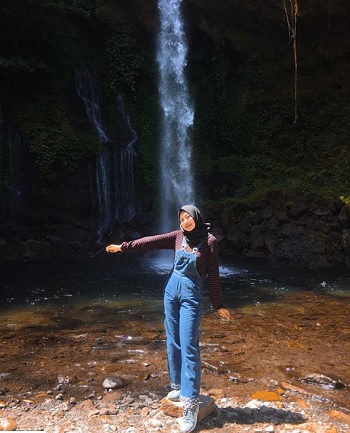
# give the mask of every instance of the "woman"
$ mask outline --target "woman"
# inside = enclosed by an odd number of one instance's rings
[[[223,305],[219,278],[218,249],[216,238],[208,232],[210,226],[205,223],[198,208],[192,205],[186,205],[181,208],[178,215],[181,229],[161,235],[150,236],[117,245],[108,245],[105,250],[110,253],[159,250],[164,249],[173,249],[175,253],[174,265],[165,289],[164,298],[165,326],[169,377],[172,390],[166,395],[170,400],[182,402],[184,413],[179,422],[181,432],[186,433],[191,432],[196,426],[199,407],[199,399],[201,375],[201,368],[199,344],[199,331],[202,313],[202,286],[203,278],[208,276],[208,287],[213,308],[217,310],[220,316],[225,319],[230,319],[230,313]]]

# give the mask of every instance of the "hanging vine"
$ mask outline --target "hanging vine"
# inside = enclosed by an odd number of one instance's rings
[[[290,4],[288,8],[285,0],[283,0],[285,13],[288,27],[289,36],[293,46],[294,62],[294,125],[298,119],[298,69],[297,46],[297,28],[298,6],[298,0],[289,0]]]

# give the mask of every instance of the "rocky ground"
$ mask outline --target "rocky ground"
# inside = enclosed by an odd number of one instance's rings
[[[2,410],[0,423],[2,430],[41,430],[53,433],[117,432],[128,433],[164,431],[174,433],[179,431],[176,417],[169,416],[164,412],[162,404],[163,393],[147,392],[143,393],[121,392],[110,392],[101,398],[95,399],[88,399],[78,402],[73,398],[67,399],[59,394],[55,396],[47,394],[21,400],[11,399]],[[241,432],[256,433],[344,433],[350,430],[350,415],[343,411],[325,410],[321,406],[311,402],[310,395],[300,394],[294,391],[284,391],[279,400],[267,401],[273,395],[252,399],[245,399],[234,397],[225,397],[222,388],[209,391],[215,398],[215,411],[199,422],[196,430],[204,433],[227,432],[237,433]]]
[[[177,413],[169,414],[164,398],[168,390],[163,326],[160,319],[152,315],[122,313],[108,307],[69,307],[51,305],[43,309],[27,308],[17,313],[3,312],[0,319],[0,430],[39,430],[51,433],[120,432],[124,433],[153,432],[178,432]],[[291,293],[279,302],[248,306],[233,310],[233,320],[229,322],[221,321],[216,314],[205,314],[202,325],[201,347],[203,364],[202,393],[215,399],[214,411],[199,422],[196,431],[238,433],[344,433],[350,431],[350,374],[348,366],[350,324],[348,298],[314,294],[309,292]],[[104,389],[105,378],[120,378],[117,382],[118,389]]]

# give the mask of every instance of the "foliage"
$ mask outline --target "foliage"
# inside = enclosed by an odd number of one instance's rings
[[[135,91],[136,80],[141,71],[144,64],[144,59],[134,36],[133,30],[130,27],[124,26],[114,28],[112,37],[106,42],[106,55],[108,59],[111,78],[111,89],[118,92],[131,90]]]
[[[138,137],[140,160],[140,171],[145,182],[149,186],[153,188],[157,186],[159,166],[158,165],[158,137],[157,133],[158,129],[158,96],[156,90],[151,85],[146,86],[144,81],[138,83],[136,90],[138,97],[133,102],[130,108],[132,117],[135,123],[135,127],[138,132]]]
[[[54,3],[63,7],[64,2],[58,1],[49,3],[43,0],[15,0],[11,2],[7,0],[0,10],[0,72],[36,72],[44,70],[51,70],[53,75],[65,72],[70,68],[82,63],[87,56],[92,57],[90,53],[91,47],[90,39],[93,35],[83,33],[84,27],[78,27],[77,20],[72,20],[69,14],[62,14],[52,7]],[[74,14],[70,9],[81,8],[85,1],[66,2],[66,7]],[[85,7],[92,10],[94,1],[87,1]]]
[[[27,138],[40,172],[42,180],[46,183],[57,178],[61,171],[68,172],[74,171],[83,159],[96,154],[99,150],[99,143],[86,132],[77,132],[72,129],[67,94],[71,92],[70,85],[74,69],[93,57],[96,63],[100,59],[96,45],[90,43],[93,34],[86,36],[85,27],[82,23],[85,18],[93,13],[95,6],[95,0],[60,1],[28,0],[5,1],[0,10],[0,72],[1,102],[6,114],[10,114],[11,120]],[[80,15],[80,24],[71,18],[75,15]]]
[[[346,196],[340,196],[340,198],[346,205],[350,205],[350,198],[349,196],[345,197]]]
[[[311,94],[309,98],[304,97],[303,104],[299,106],[300,114],[297,124],[293,123],[294,94],[287,77],[281,76],[281,64],[277,61],[263,62],[258,56],[242,57],[238,59],[239,70],[229,59],[235,59],[234,49],[223,46],[208,43],[198,46],[189,63],[196,103],[196,115],[194,136],[195,148],[196,172],[205,180],[211,175],[211,185],[215,190],[217,200],[239,199],[266,193],[273,189],[297,190],[303,194],[319,192],[328,197],[348,196],[350,177],[347,172],[350,161],[349,134],[343,121],[349,117],[349,106],[346,102],[350,95],[345,91],[337,93],[324,91],[321,95],[312,79],[300,81],[300,92],[305,95]]]
[[[34,251],[32,249],[33,242],[36,242],[33,240],[29,239],[23,242],[23,257],[28,259],[34,257],[35,255]]]
[[[71,172],[75,170],[81,160],[95,154],[99,151],[99,143],[88,135],[80,133],[74,133],[70,126],[65,106],[65,94],[57,85],[53,84],[48,88],[44,89],[42,93],[38,94],[34,100],[24,106],[19,114],[21,122],[21,130],[29,140],[30,144],[30,149],[35,156],[42,178],[46,182],[52,182],[60,171]]]
[[[2,68],[5,72],[10,73],[22,71],[23,72],[35,72],[40,70],[44,70],[48,68],[48,65],[41,60],[33,58],[26,59],[19,57],[11,57],[11,58],[0,56],[0,71]]]
[[[215,179],[205,183],[217,200],[246,199],[276,188],[301,191],[304,195],[315,190],[326,196],[349,197],[350,179],[348,168],[350,164],[349,131],[346,119],[350,118],[349,87],[338,83],[330,87],[333,77],[328,76],[334,65],[330,62],[318,69],[298,42],[299,61],[298,93],[301,99],[298,105],[298,123],[293,124],[295,98],[293,86],[293,67],[290,47],[286,47],[285,54],[271,47],[254,33],[233,24],[225,29],[225,37],[221,40],[208,37],[210,32],[194,31],[189,52],[188,72],[192,100],[195,101],[195,122],[193,134],[195,174],[200,179]],[[75,169],[81,160],[98,152],[100,146],[89,135],[73,130],[69,116],[70,108],[67,96],[73,93],[72,79],[75,68],[85,64],[99,66],[110,102],[117,93],[127,93],[133,121],[139,137],[140,171],[146,184],[156,187],[157,181],[158,105],[156,83],[157,75],[151,66],[145,67],[145,63],[155,54],[151,51],[144,53],[131,26],[120,25],[110,29],[107,24],[92,18],[98,0],[3,0],[0,10],[0,71],[1,103],[10,107],[12,117],[29,139],[31,148],[45,180],[54,179],[61,170],[70,171]],[[279,30],[274,27],[270,40],[281,40]],[[108,122],[113,126],[113,115],[109,113]],[[306,70],[305,62],[310,62],[311,66]]]
[[[74,13],[79,15],[88,16],[92,15],[96,9],[96,0],[52,0],[48,2],[46,1],[42,2],[44,6],[50,8],[50,7],[58,10],[64,12]]]

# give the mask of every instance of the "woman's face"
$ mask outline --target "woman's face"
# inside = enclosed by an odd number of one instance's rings
[[[192,216],[187,213],[188,212],[182,211],[180,213],[179,219],[181,228],[186,231],[189,232],[195,229],[195,222]]]

